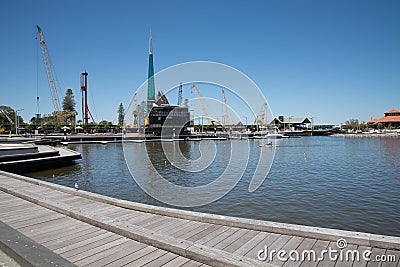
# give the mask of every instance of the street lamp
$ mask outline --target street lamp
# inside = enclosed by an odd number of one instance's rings
[[[19,112],[25,110],[23,109],[17,109],[19,110],[15,110],[15,124],[16,128],[15,130],[15,134],[18,135],[19,122],[18,118],[18,114]]]

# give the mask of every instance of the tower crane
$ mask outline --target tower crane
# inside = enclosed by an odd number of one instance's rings
[[[136,92],[133,97],[132,106],[132,110],[133,108],[132,114],[133,116],[131,117],[130,124],[132,128],[138,128],[137,118],[138,114],[137,97],[136,98],[137,94]]]
[[[54,109],[57,114],[58,119],[59,117],[61,109],[61,108],[57,90],[54,72],[50,59],[47,46],[42,29],[37,25],[36,26],[38,31],[39,37],[39,42],[45,69],[51,93]]]
[[[12,120],[3,109],[0,109],[0,113],[1,113],[7,118],[11,125],[15,124],[14,123]]]
[[[225,120],[224,124],[227,125],[229,124],[229,115],[228,108],[226,103],[226,99],[224,89],[222,89],[222,96],[224,108],[225,116]]]
[[[204,115],[207,119],[209,125],[213,125],[213,123],[209,118],[209,116],[205,107],[204,103],[202,101],[199,93],[195,86],[196,85],[192,85],[192,87],[191,87],[199,103]]]
[[[264,102],[262,105],[261,110],[257,116],[257,117],[254,122],[257,126],[258,127],[262,126],[264,124],[266,117],[265,119],[266,115],[266,114],[265,110],[267,106],[267,102]]]
[[[178,94],[178,101],[177,105],[180,106],[181,106],[182,102],[182,83],[180,83]]]

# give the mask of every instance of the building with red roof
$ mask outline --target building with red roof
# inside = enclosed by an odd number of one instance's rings
[[[376,125],[380,123],[381,123],[385,129],[386,128],[391,127],[396,128],[400,127],[400,111],[395,109],[393,109],[384,113],[385,116],[379,119],[372,119],[367,123],[370,124]]]

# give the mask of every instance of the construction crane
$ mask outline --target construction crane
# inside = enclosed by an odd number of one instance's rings
[[[213,123],[209,118],[209,116],[205,107],[204,103],[202,101],[199,93],[195,86],[196,85],[192,85],[192,87],[191,87],[198,101],[203,112],[203,114],[207,119],[209,125],[213,125]]]
[[[266,117],[265,110],[267,106],[267,102],[264,102],[262,105],[261,110],[257,116],[257,117],[254,122],[257,126],[258,127],[263,125],[265,121],[265,115]]]
[[[137,94],[136,92],[133,97],[133,100],[131,105],[133,110],[132,113],[133,116],[131,117],[130,124],[132,128],[138,128],[137,118],[138,114],[137,97],[136,98]]]
[[[44,65],[51,93],[54,109],[58,116],[61,110],[60,102],[59,100],[57,88],[55,79],[54,70],[51,63],[50,59],[46,42],[41,28],[37,25],[36,26],[38,31],[39,37],[39,41],[40,47],[42,54]]]
[[[226,103],[226,99],[224,89],[222,89],[222,96],[224,108],[225,115],[225,119],[224,124],[227,125],[229,124],[229,115],[228,108]]]
[[[177,105],[180,106],[181,106],[182,102],[182,83],[180,83],[178,94],[178,101]]]
[[[87,101],[88,99],[87,93],[88,87],[87,83],[88,85],[87,78],[88,74],[85,70],[85,72],[81,73],[80,78],[81,85],[82,99],[82,120],[84,125],[88,125],[89,115],[92,120],[95,125],[96,123],[89,109]]]
[[[7,118],[11,125],[15,124],[14,123],[11,118],[7,115],[7,112],[2,109],[0,109],[0,112]]]

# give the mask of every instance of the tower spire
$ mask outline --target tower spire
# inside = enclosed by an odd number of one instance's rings
[[[152,39],[151,30],[150,32],[150,37],[149,52],[149,56],[148,75],[148,80],[147,103],[147,111],[150,112],[155,102],[155,92],[154,73],[153,57],[152,44]]]
[[[149,54],[153,54],[152,43],[152,36],[151,31],[150,29],[150,33],[149,48]]]

